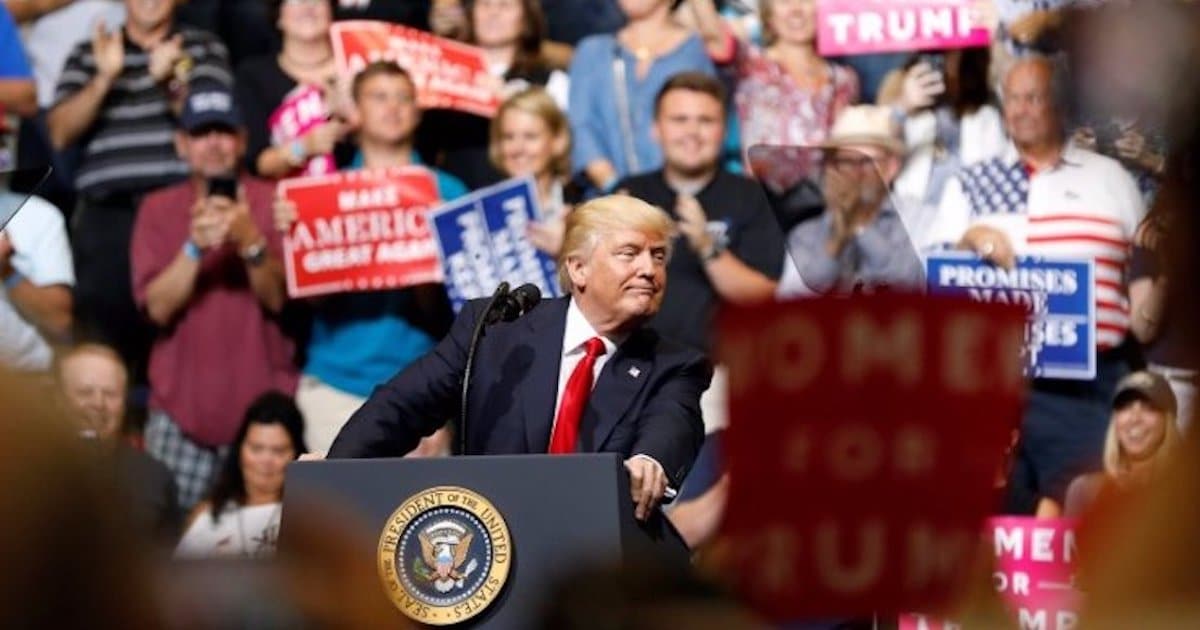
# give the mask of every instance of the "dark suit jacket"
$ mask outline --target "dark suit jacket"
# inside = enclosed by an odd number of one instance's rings
[[[712,367],[703,354],[665,340],[646,327],[634,332],[604,365],[581,418],[579,452],[618,452],[627,457],[642,453],[658,461],[676,488],[688,471],[704,438],[699,399],[710,383]],[[526,454],[547,452],[554,415],[568,298],[545,300],[520,319],[487,327],[476,353],[468,402],[468,451],[473,454]],[[487,301],[478,299],[465,305],[447,336],[429,353],[377,388],[339,433],[329,452],[329,458],[401,456],[416,446],[421,437],[432,433],[447,420],[458,417],[461,405],[461,387],[471,332]]]

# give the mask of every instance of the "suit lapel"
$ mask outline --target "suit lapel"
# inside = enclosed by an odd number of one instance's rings
[[[521,389],[521,396],[528,453],[545,453],[548,447],[555,409],[555,401],[562,354],[562,345],[566,322],[568,298],[561,298],[543,303],[543,307],[534,309],[521,319],[528,328],[525,333],[528,337],[528,345],[533,351],[533,359],[527,375],[528,384]]]
[[[599,452],[616,426],[628,411],[634,400],[650,377],[653,362],[649,352],[644,330],[638,330],[617,350],[612,358],[605,364],[589,397],[580,429],[580,452]]]

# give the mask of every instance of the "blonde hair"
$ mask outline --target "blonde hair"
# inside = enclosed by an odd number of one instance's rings
[[[573,293],[574,287],[567,269],[567,262],[571,257],[589,258],[602,236],[620,230],[633,230],[661,236],[668,241],[668,257],[670,253],[670,238],[675,228],[670,216],[663,210],[637,198],[619,194],[595,198],[579,206],[566,215],[563,241],[557,262],[559,284],[565,292]]]
[[[551,170],[556,177],[565,177],[571,174],[570,154],[571,150],[571,140],[569,124],[566,116],[553,99],[545,90],[539,87],[532,87],[516,93],[502,103],[490,124],[489,158],[493,165],[503,171],[502,158],[500,150],[501,126],[504,116],[511,111],[519,111],[538,117],[546,126],[552,137],[566,137],[567,143],[561,155],[555,155],[551,161]]]
[[[1103,453],[1103,465],[1105,473],[1112,479],[1118,479],[1124,476],[1129,470],[1129,464],[1121,448],[1117,434],[1115,417],[1116,411],[1114,409],[1106,434]],[[1171,454],[1176,448],[1181,440],[1176,424],[1176,414],[1166,410],[1162,410],[1155,406],[1163,418],[1164,425],[1164,436],[1151,457],[1150,467],[1154,471],[1160,470],[1170,458]]]

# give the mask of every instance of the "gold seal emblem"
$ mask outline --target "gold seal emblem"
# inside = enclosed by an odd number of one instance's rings
[[[429,625],[447,625],[462,622],[483,612],[498,596],[506,582],[512,559],[512,544],[506,522],[493,505],[481,495],[465,488],[452,486],[440,486],[427,489],[408,498],[391,514],[382,531],[378,547],[378,572],[386,593],[399,610],[412,619]]]

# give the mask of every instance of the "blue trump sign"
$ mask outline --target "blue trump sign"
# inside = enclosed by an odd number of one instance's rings
[[[1034,377],[1088,380],[1096,377],[1094,267],[1092,261],[1069,260],[1027,256],[1018,257],[1013,269],[1004,269],[969,254],[947,254],[928,257],[926,264],[927,282],[931,293],[965,295],[973,301],[1024,305],[1029,313],[1024,350],[1028,375]]]
[[[460,310],[467,300],[490,296],[501,281],[506,281],[514,287],[527,283],[537,286],[544,297],[560,297],[554,260],[533,246],[526,236],[527,227],[537,219],[537,201],[532,179],[526,178],[506,181],[459,198],[430,211],[428,217],[443,268],[448,295],[456,312]]]

